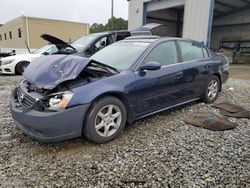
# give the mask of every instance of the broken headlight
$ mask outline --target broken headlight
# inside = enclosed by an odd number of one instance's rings
[[[71,100],[73,96],[73,93],[69,91],[65,91],[67,92],[62,92],[53,94],[49,96],[50,98],[48,103],[49,107],[49,109],[54,110],[58,110],[65,109],[67,107]]]

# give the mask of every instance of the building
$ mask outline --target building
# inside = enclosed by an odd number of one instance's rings
[[[59,20],[55,20],[39,18],[22,16],[6,23],[0,26],[0,49],[3,51],[7,51],[13,49],[17,50],[26,49],[25,41],[31,49],[36,49],[41,47],[49,43],[45,41],[39,36],[44,33],[53,35],[67,42],[74,41],[82,36],[89,34],[89,24],[73,22]]]
[[[203,42],[212,48],[218,49],[220,40],[227,38],[243,38],[250,39],[250,0],[129,0],[129,29],[132,30],[146,23],[157,23],[166,24],[168,27],[169,36],[174,36],[188,38]]]

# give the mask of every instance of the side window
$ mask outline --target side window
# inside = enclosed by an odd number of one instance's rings
[[[18,28],[18,38],[22,38],[22,32],[21,28]]]
[[[160,63],[163,66],[177,63],[178,61],[178,57],[175,42],[173,41],[169,41],[167,42],[161,43],[152,50],[149,54],[144,60],[144,64],[152,61]]]
[[[107,37],[103,37],[102,39],[95,43],[95,45],[94,45],[96,50],[100,50],[101,49],[107,45]]]
[[[183,61],[188,61],[195,60],[204,59],[202,48],[195,43],[184,41],[178,41],[178,42],[180,46],[181,51],[183,59]]]
[[[9,38],[12,39],[12,33],[13,32],[9,31]]]
[[[110,44],[114,43],[114,39],[112,35],[111,35],[107,37],[107,42],[106,46],[110,45]]]
[[[46,52],[50,54],[51,54],[52,47],[48,47],[50,48],[46,49],[45,53]]]
[[[50,51],[50,54],[53,54],[58,52],[58,51],[57,47],[53,45]]]

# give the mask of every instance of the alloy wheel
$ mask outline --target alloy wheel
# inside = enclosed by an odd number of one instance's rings
[[[213,79],[209,82],[208,87],[208,98],[211,100],[213,100],[217,95],[219,89],[219,85],[217,81],[218,80]]]
[[[115,105],[106,105],[98,112],[95,118],[95,127],[96,133],[100,136],[105,137],[109,137],[116,133],[120,126],[122,121],[122,114],[120,109]]]
[[[21,62],[17,67],[17,72],[18,70],[19,74],[23,74],[25,70],[29,64],[28,62]]]

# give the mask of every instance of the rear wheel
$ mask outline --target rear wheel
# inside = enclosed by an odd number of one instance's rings
[[[85,124],[83,130],[84,135],[90,140],[96,143],[105,143],[110,141],[114,139],[121,134],[126,122],[126,115],[127,115],[125,106],[124,105],[120,100],[114,97],[104,97],[106,98],[102,98],[94,103],[86,116],[86,119]]]
[[[27,67],[29,64],[29,62],[27,61],[22,61],[18,63],[15,68],[15,73],[18,75],[22,75],[24,71]]]
[[[220,81],[218,77],[214,75],[215,76],[212,76],[208,82],[207,86],[204,93],[204,102],[207,103],[212,103],[217,99],[220,89],[221,85],[220,87]]]

